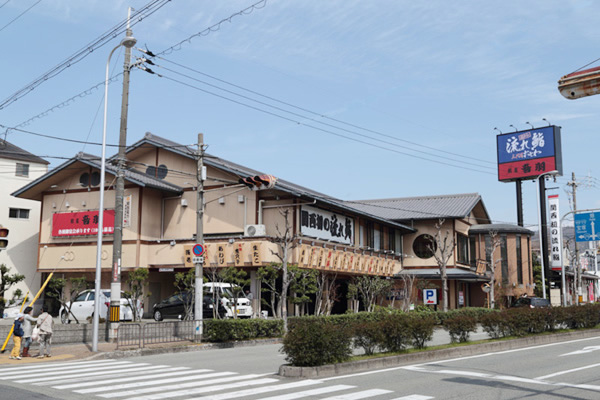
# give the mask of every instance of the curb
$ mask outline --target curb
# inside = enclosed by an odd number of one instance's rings
[[[203,343],[192,345],[187,345],[168,347],[142,348],[127,350],[120,350],[109,352],[101,352],[82,359],[84,360],[114,359],[166,354],[175,353],[179,353],[217,349],[221,349],[256,346],[266,344],[278,344],[282,342],[282,338],[273,338],[271,339],[254,340],[218,343]]]
[[[588,329],[590,330],[544,335],[537,335],[523,338],[491,342],[437,350],[424,351],[415,353],[369,359],[336,364],[332,364],[315,367],[298,367],[287,365],[280,366],[278,374],[285,377],[296,378],[321,378],[339,375],[400,366],[416,363],[422,363],[460,357],[476,355],[499,351],[516,349],[536,345],[554,343],[569,340],[600,336],[600,329]]]

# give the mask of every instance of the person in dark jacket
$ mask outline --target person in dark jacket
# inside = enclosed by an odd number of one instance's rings
[[[9,359],[21,360],[20,352],[21,348],[21,342],[24,332],[22,327],[22,323],[24,319],[24,315],[21,313],[19,313],[16,318],[14,324],[13,336],[14,346],[11,352]]]

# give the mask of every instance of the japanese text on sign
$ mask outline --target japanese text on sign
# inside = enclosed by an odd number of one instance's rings
[[[98,234],[99,215],[99,211],[85,211],[81,212],[61,213],[54,213],[52,220],[52,236],[57,237],[94,235]],[[114,234],[114,218],[115,214],[114,210],[105,210],[103,221],[103,234]]]
[[[550,233],[551,253],[550,251],[551,265],[552,269],[560,269],[562,264],[562,256],[561,233],[560,221],[559,206],[559,199],[558,195],[548,196],[550,217]]]
[[[302,235],[348,244],[353,244],[354,236],[354,221],[352,218],[340,215],[327,211],[305,206],[301,211],[301,231]]]

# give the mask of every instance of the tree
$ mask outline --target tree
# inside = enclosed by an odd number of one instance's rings
[[[435,225],[436,231],[435,235],[431,239],[431,243],[427,246],[433,255],[438,265],[440,272],[442,283],[442,288],[443,310],[445,313],[448,309],[448,302],[449,292],[446,268],[449,261],[454,251],[455,243],[454,238],[448,229],[442,235],[442,230],[445,219],[439,219],[438,223]]]
[[[289,208],[281,209],[280,207],[279,212],[284,219],[284,227],[282,228],[276,223],[276,229],[277,235],[269,239],[278,246],[278,251],[271,250],[271,254],[275,256],[279,259],[280,263],[275,266],[281,273],[282,283],[280,299],[281,307],[281,313],[284,323],[284,333],[288,333],[287,299],[288,290],[291,283],[291,277],[288,268],[288,260],[293,250],[296,246],[296,236],[291,225],[289,220],[290,210]]]
[[[501,238],[498,236],[497,231],[491,230],[493,231],[489,231],[490,240],[490,244],[486,251],[487,253],[489,250],[490,257],[490,261],[488,264],[491,273],[490,288],[490,308],[494,309],[496,304],[495,299],[496,274],[496,263],[503,261],[500,257],[497,261],[494,255],[496,251],[501,245]]]
[[[5,305],[5,293],[14,285],[24,280],[25,276],[21,274],[15,273],[10,275],[10,268],[4,264],[0,264],[0,312],[3,312]]]
[[[176,294],[178,298],[183,302],[184,312],[183,320],[192,320],[194,311],[195,282],[195,268],[191,267],[187,272],[177,272],[175,275],[175,280],[174,285],[177,289]],[[213,308],[213,313],[216,313],[217,308]],[[212,316],[216,318],[215,314]]]
[[[223,279],[223,282],[231,284],[231,290],[225,293],[226,295],[233,304],[233,318],[237,319],[237,311],[238,299],[245,297],[244,292],[244,288],[250,284],[250,281],[247,277],[247,272],[241,269],[232,266],[221,270],[221,274]]]
[[[127,305],[132,311],[133,320],[137,321],[141,320],[142,315],[139,315],[139,310],[137,306],[142,300],[145,285],[147,281],[149,273],[148,269],[144,268],[139,268],[129,272],[127,281],[129,286],[129,290],[123,292],[123,296],[127,301]],[[149,297],[152,294],[148,293]]]
[[[222,283],[224,275],[223,275],[221,267],[213,266],[205,266],[204,271],[205,278],[211,279],[208,282],[215,283]],[[213,308],[213,318],[219,318],[223,317],[218,311],[220,307],[219,306],[221,303],[221,291],[214,287],[212,291],[212,299],[214,307]],[[191,291],[194,291],[195,284],[192,281]]]
[[[306,305],[312,301],[309,295],[317,293],[317,280],[318,270],[301,268],[296,265],[291,265],[289,268],[290,272],[293,277],[290,290],[294,295],[291,301],[299,308],[299,315],[303,315],[307,314]]]
[[[336,280],[337,276],[337,273],[330,273],[323,271],[319,271],[317,277],[316,285],[317,289],[316,292],[315,315],[330,315],[334,304],[340,299],[339,286]],[[356,302],[357,296],[356,287],[350,284],[348,290],[348,298]],[[358,312],[357,305],[353,303],[354,309],[356,308],[355,312]]]
[[[277,281],[279,277],[279,269],[274,266],[277,264],[271,264],[264,267],[260,267],[258,270],[257,275],[260,280],[265,287],[264,289],[270,296],[270,304],[264,299],[261,300],[263,303],[271,308],[272,315],[277,318],[281,318],[281,313],[279,308],[280,302],[280,292],[277,286]]]
[[[406,312],[409,311],[410,304],[412,304],[413,293],[415,285],[416,275],[412,274],[401,274],[401,279],[403,283],[403,289],[404,293],[402,298],[401,309]]]
[[[72,316],[76,323],[79,323],[78,319],[74,315],[71,310],[71,306],[76,295],[87,288],[87,280],[83,277],[74,278],[76,277],[69,278],[69,291],[65,290],[67,284],[67,280],[63,278],[52,277],[48,283],[46,293],[49,297],[57,299],[66,312],[67,320],[69,314]],[[63,319],[63,315],[61,315],[61,319]]]
[[[357,291],[364,303],[366,311],[370,312],[374,311],[377,297],[389,291],[391,285],[391,281],[378,276],[371,276],[363,275],[354,278],[353,283],[356,287]]]

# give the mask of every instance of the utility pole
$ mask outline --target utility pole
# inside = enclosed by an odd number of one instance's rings
[[[580,302],[580,297],[582,292],[581,281],[581,267],[579,261],[579,257],[578,244],[576,238],[574,238],[575,254],[575,266],[573,266],[575,275],[574,283],[575,291],[575,297],[574,301],[577,306]],[[577,213],[577,205],[576,196],[577,188],[578,184],[575,177],[575,173],[573,172],[571,181],[566,184],[572,187],[573,213]]]
[[[124,172],[125,168],[125,156],[127,129],[128,103],[130,76],[131,47],[126,47],[125,51],[123,76],[122,97],[120,126],[119,145],[117,161],[117,173],[115,193],[115,213],[113,243],[112,272],[111,277],[111,293],[109,318],[111,325],[109,332],[109,338],[115,339],[120,319],[121,283],[121,272],[123,225]],[[130,7],[128,11],[128,18],[126,36],[132,36],[132,32],[130,28],[130,20],[132,8]]]
[[[204,245],[203,234],[204,195],[204,185],[205,175],[203,163],[204,153],[203,134],[199,132],[198,137],[197,164],[197,202],[196,243]],[[203,326],[202,322],[203,318],[203,263],[195,263],[195,288],[194,305],[195,335],[203,335]]]

